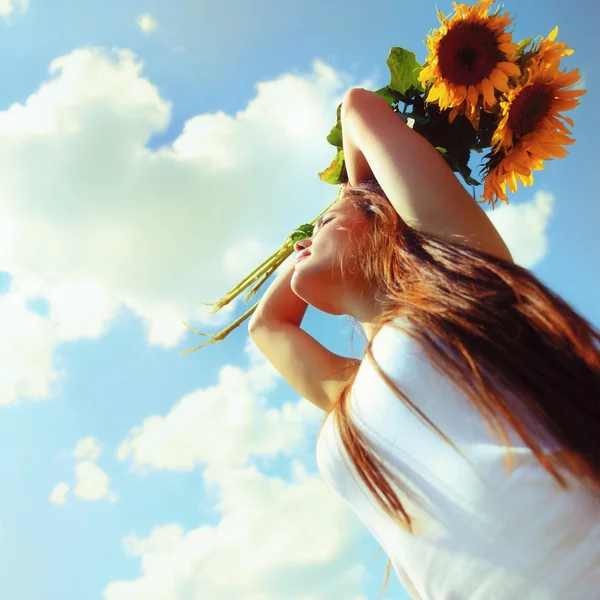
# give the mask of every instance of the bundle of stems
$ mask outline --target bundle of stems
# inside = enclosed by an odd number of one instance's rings
[[[340,186],[335,200],[309,223],[302,225],[288,235],[282,246],[244,278],[222,298],[214,303],[200,302],[202,305],[215,307],[208,313],[213,315],[231,302],[250,286],[252,287],[243,300],[246,304],[253,298],[260,288],[294,251],[294,246],[296,242],[311,236],[315,224],[320,217],[336,203],[342,190]],[[183,351],[180,355],[193,352],[213,343],[222,341],[252,315],[260,302],[259,300],[243,314],[227,327],[218,333],[214,334],[201,333],[182,320],[185,326],[197,335],[211,338],[209,340],[197,347]]]

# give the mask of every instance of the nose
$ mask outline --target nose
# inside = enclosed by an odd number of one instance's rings
[[[312,242],[311,241],[310,239],[304,239],[297,241],[294,245],[294,249],[296,253],[298,253],[310,246]]]

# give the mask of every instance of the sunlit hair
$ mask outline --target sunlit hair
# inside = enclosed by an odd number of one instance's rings
[[[600,332],[525,268],[460,243],[447,241],[408,226],[400,217],[376,181],[345,187],[339,201],[354,203],[372,223],[368,233],[357,241],[362,276],[381,292],[384,310],[373,324],[377,333],[385,324],[400,329],[413,339],[436,366],[465,393],[499,442],[507,444],[506,431],[499,418],[503,418],[521,437],[547,471],[565,488],[569,486],[557,468],[564,468],[597,493],[600,487]],[[331,413],[345,450],[364,483],[387,514],[402,527],[414,535],[413,521],[385,477],[390,473],[348,415],[348,397],[356,376],[356,371],[344,388],[337,402],[326,413],[318,433]],[[371,351],[372,341],[366,344],[365,355],[380,375],[406,405],[458,451],[450,439],[426,417],[377,365]],[[562,452],[546,456],[541,448],[548,442],[557,444]],[[404,328],[394,319],[403,316],[410,327]],[[394,477],[394,482],[409,496],[409,489]],[[391,564],[388,560],[382,594],[386,586]]]

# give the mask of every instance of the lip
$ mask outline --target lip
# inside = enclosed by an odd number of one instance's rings
[[[296,263],[297,263],[304,258],[305,258],[311,254],[307,251],[303,251],[297,256]]]

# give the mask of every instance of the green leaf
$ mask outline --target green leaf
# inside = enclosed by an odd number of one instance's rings
[[[392,106],[405,99],[404,95],[397,92],[390,88],[390,86],[386,86],[382,88],[373,92],[382,98],[391,106]]]
[[[517,53],[523,53],[528,45],[532,42],[533,38],[529,37],[522,40],[518,43],[517,48]]]
[[[421,84],[417,79],[422,67],[417,61],[414,53],[399,47],[392,47],[386,62],[390,71],[391,79],[389,86],[392,90],[407,96],[412,97],[423,91]]]
[[[314,229],[314,226],[310,224],[304,224],[299,227],[290,234],[289,239],[294,243],[301,240],[311,237]]]
[[[343,149],[340,149],[328,168],[323,171],[318,173],[320,180],[332,184],[338,184],[347,182],[347,174],[345,166]]]
[[[480,182],[471,177],[471,170],[466,163],[460,161],[450,155],[446,148],[436,146],[436,148],[454,172],[458,172],[463,178],[468,185],[474,185],[472,186],[480,185]]]
[[[436,5],[437,15],[440,22],[441,24],[446,18],[445,16]]]
[[[341,119],[341,111],[342,103],[340,103],[337,109],[336,115],[336,123],[332,129],[327,137],[327,141],[332,145],[338,148],[343,148],[343,141]]]

